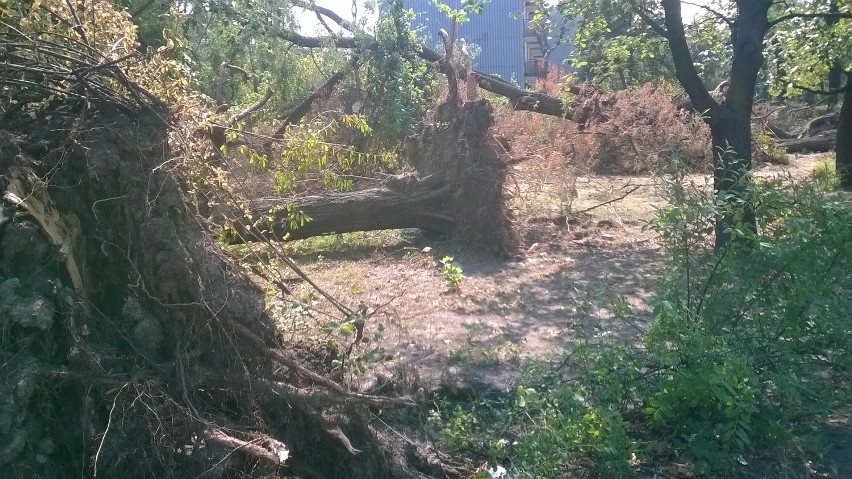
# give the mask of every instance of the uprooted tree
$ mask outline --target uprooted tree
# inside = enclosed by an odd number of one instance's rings
[[[413,141],[415,154],[407,158],[418,168],[416,174],[403,178],[391,178],[383,185],[355,192],[298,198],[293,205],[274,199],[252,202],[249,208],[254,218],[263,218],[250,228],[236,227],[241,240],[288,237],[294,239],[323,234],[360,230],[411,227],[451,234],[471,218],[470,202],[456,202],[462,189],[470,190],[471,178],[502,178],[501,174],[483,176],[465,163],[470,145],[487,145],[487,141],[458,136],[465,119],[445,115],[436,124],[449,123],[452,127],[429,137],[433,142]],[[746,231],[755,227],[749,201],[745,201],[753,144],[751,129],[753,101],[758,72],[762,66],[763,39],[772,27],[788,18],[769,12],[770,2],[736,2],[736,8],[724,18],[731,28],[733,57],[725,94],[717,97],[707,90],[693,64],[681,16],[680,2],[662,2],[662,8],[646,8],[634,2],[627,2],[636,14],[669,43],[677,76],[690,98],[692,107],[702,113],[712,132],[715,167],[715,188],[721,199],[729,203],[731,212],[718,220],[716,232],[718,246],[726,245],[733,223],[744,222]],[[334,47],[356,51],[346,69],[331,76],[326,84],[295,107],[275,135],[306,114],[317,92],[328,89],[340,80],[342,72],[358,64],[360,55],[383,55],[379,41],[333,11],[302,0],[294,0],[290,4],[308,10],[347,33],[343,36],[327,26],[329,34],[324,37],[308,37],[290,30],[279,30],[276,34],[294,45],[306,48]],[[570,85],[566,88],[576,99],[570,102],[538,93],[524,91],[506,82],[474,70],[463,69],[460,80],[507,98],[514,109],[582,120],[586,110],[582,96],[590,91]],[[453,43],[446,41],[443,55],[415,42],[405,25],[400,25],[403,15],[400,2],[389,2],[395,29],[395,51],[409,60],[416,57],[436,65],[446,73],[448,65],[452,65]],[[834,135],[827,134],[783,142],[779,145],[791,152],[804,149],[823,150],[834,146]],[[287,220],[295,207],[313,220],[296,228]],[[492,221],[482,226],[492,226],[476,237],[501,238],[505,234],[493,234],[493,228],[500,223]],[[475,205],[487,205],[495,196],[488,186]],[[453,72],[448,78],[450,92],[458,91]],[[842,138],[838,148],[838,159],[844,150]],[[504,244],[491,242],[496,250],[502,250]],[[789,18],[810,14],[794,11]],[[457,145],[460,151],[450,151],[446,145]],[[455,176],[457,171],[471,175]],[[462,233],[463,240],[472,239]]]
[[[75,27],[65,32],[27,18],[16,26],[0,25],[0,47],[4,58],[0,83],[0,325],[0,477],[66,477],[70,475],[104,477],[267,477],[286,467],[287,474],[302,477],[428,477],[440,474],[411,443],[401,450],[369,417],[370,412],[412,403],[405,397],[376,397],[352,391],[324,375],[323,358],[316,358],[312,369],[304,365],[311,352],[278,339],[274,322],[264,307],[266,294],[216,246],[187,198],[188,171],[172,158],[171,149],[185,140],[164,104],[139,82],[167,78],[167,65],[137,55],[128,18],[102,2],[96,15],[78,15],[72,4],[46,12]],[[128,35],[119,41],[104,34],[92,35],[95,20],[107,19]],[[341,315],[355,320],[362,313],[336,303]]]
[[[359,66],[363,57],[400,56],[402,62],[419,62],[436,67],[447,79],[449,98],[436,111],[432,122],[405,139],[404,162],[414,168],[415,172],[388,177],[379,184],[356,191],[299,197],[292,201],[281,198],[253,199],[245,205],[254,221],[249,225],[238,218],[233,218],[233,241],[296,239],[324,234],[379,229],[418,228],[427,232],[456,238],[466,243],[483,246],[484,250],[499,254],[509,252],[514,244],[503,202],[504,149],[488,132],[493,122],[491,107],[486,101],[468,101],[474,86],[507,98],[512,108],[563,117],[572,112],[571,103],[543,94],[523,90],[501,79],[462,66],[454,54],[453,38],[444,31],[444,53],[440,54],[415,42],[401,11],[391,11],[387,18],[392,52],[385,52],[381,43],[332,11],[307,2],[295,1],[290,3],[310,10],[348,32],[353,36],[330,35],[325,38],[308,37],[286,30],[277,33],[292,44],[306,48],[334,47],[354,50],[351,60],[314,92],[308,95],[290,111],[263,148],[268,157],[276,157],[288,127],[302,119],[310,110],[311,104],[340,81],[345,73]],[[230,145],[221,132],[233,128],[234,121],[213,126],[213,138],[218,147]],[[310,221],[291,222],[294,209]],[[570,86],[569,90],[576,94],[581,92],[580,87]],[[460,94],[459,83],[466,83],[468,88]],[[393,2],[390,8],[400,10],[400,2]],[[238,143],[237,135],[232,135],[233,143]]]

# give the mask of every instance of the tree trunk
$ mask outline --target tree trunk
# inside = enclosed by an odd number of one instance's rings
[[[842,187],[847,188],[852,188],[852,81],[852,72],[846,72],[847,82],[843,97],[843,103],[840,112],[837,134],[836,149],[836,169],[840,177]]]
[[[714,159],[714,188],[719,202],[724,210],[716,220],[716,248],[724,248],[729,244],[733,227],[741,226],[748,230],[756,231],[756,223],[752,204],[749,195],[750,186],[747,174],[751,169],[751,125],[750,121],[757,76],[763,62],[763,40],[769,29],[768,12],[772,0],[756,0],[737,2],[737,15],[732,28],[733,59],[731,69],[730,80],[724,101],[720,103],[713,99],[698,75],[687,43],[682,19],[681,4],[679,0],[663,0],[662,4],[665,12],[666,35],[672,52],[677,77],[697,110],[702,112],[711,129]]]
[[[723,210],[717,219],[715,229],[717,249],[727,247],[732,236],[731,229],[740,226],[755,231],[756,227],[753,206],[749,197],[750,181],[746,175],[751,171],[751,141],[750,108],[745,115],[741,112],[725,111],[731,115],[726,115],[711,122],[711,134],[714,153],[714,188],[719,204]],[[722,118],[728,117],[727,122]]]
[[[300,226],[290,224],[287,210],[280,210],[275,214],[276,220],[270,223],[270,238],[294,240],[329,234],[391,229],[416,228],[440,234],[451,235],[457,224],[455,219],[449,214],[447,206],[451,200],[451,190],[443,180],[430,178],[423,180],[412,177],[392,181],[388,186],[357,191],[299,198],[294,205],[296,209],[311,219]],[[267,199],[255,202],[257,212],[269,211],[281,206],[281,200]],[[255,239],[261,238],[258,230],[249,235]]]

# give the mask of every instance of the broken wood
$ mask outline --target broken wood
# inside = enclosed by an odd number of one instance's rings
[[[783,148],[788,153],[813,152],[825,152],[834,150],[837,138],[837,130],[829,130],[815,136],[778,141],[778,145]]]
[[[566,117],[570,115],[573,105],[556,98],[537,92],[524,90],[498,77],[475,70],[471,70],[470,76],[474,78],[480,88],[509,99],[513,109],[534,112],[553,116]],[[368,42],[358,41],[353,37],[309,37],[293,32],[280,32],[279,36],[295,45],[307,48],[320,48],[324,46],[334,46],[338,48],[351,49],[362,47],[369,49],[375,49],[375,41]],[[327,17],[343,28],[354,34],[366,35],[354,25],[328,9],[299,0],[295,5]],[[412,49],[421,59],[434,63],[438,63],[445,59],[443,55],[424,45],[413,45]],[[581,93],[582,89],[579,85],[568,85],[568,91],[575,95]]]
[[[219,445],[235,451],[239,451],[260,459],[268,461],[276,465],[282,465],[289,457],[289,449],[281,442],[271,437],[267,436],[258,437],[248,441],[240,439],[226,433],[222,429],[216,428],[211,428],[204,431],[202,435],[209,443]]]

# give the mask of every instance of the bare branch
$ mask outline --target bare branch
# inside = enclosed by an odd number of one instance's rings
[[[307,48],[319,48],[329,46],[334,46],[338,48],[343,48],[352,49],[358,46],[355,38],[349,37],[308,37],[295,32],[286,31],[277,33],[279,37],[296,45]]]
[[[535,112],[548,115],[564,117],[573,105],[566,104],[560,99],[540,93],[523,90],[495,76],[473,70],[472,72],[480,88],[505,97],[509,98],[514,109]],[[354,48],[358,46],[353,38],[308,37],[290,32],[281,32],[280,36],[297,45],[309,48],[317,48],[328,45],[334,45],[339,48]],[[433,49],[417,44],[414,48],[418,56],[422,59],[429,62],[440,62],[444,57]],[[573,85],[568,87],[571,93],[576,94],[580,93],[581,89]],[[371,45],[366,48],[373,48]]]
[[[722,21],[726,23],[730,28],[734,28],[734,20],[720,12],[706,5],[683,0],[681,0],[681,3],[700,8],[708,12],[717,19]]]
[[[263,97],[243,111],[236,114],[228,121],[229,125],[233,126],[238,122],[243,120],[263,107],[269,100],[272,96],[274,92],[272,88],[268,88],[266,92]]]
[[[228,71],[232,73],[240,73],[244,80],[248,80],[249,75],[247,71],[239,66],[233,65],[223,61],[218,68],[218,74],[215,100],[217,105],[221,105],[225,103],[224,98],[224,88],[225,76]]]
[[[622,195],[618,197],[590,207],[574,212],[572,213],[582,213],[590,211],[598,208],[621,200],[625,198],[632,193],[639,189],[642,186],[635,186]]]
[[[312,11],[317,14],[328,18],[341,27],[352,33],[355,33],[357,29],[353,23],[343,18],[335,12],[327,8],[315,4],[313,0],[309,2],[302,0],[291,0],[291,5],[307,10]]]
[[[276,130],[272,136],[276,139],[281,139],[288,126],[298,122],[309,112],[312,104],[315,100],[331,91],[333,87],[342,80],[344,76],[354,69],[363,58],[362,56],[353,56],[345,67],[327,79],[324,84],[315,90],[305,98],[292,110],[286,115],[282,123]]]
[[[628,0],[631,6],[635,13],[653,30],[658,34],[667,39],[669,35],[666,29],[654,20],[650,16],[646,10],[636,3],[636,0]]]
[[[852,88],[852,85],[848,84],[842,87],[830,90],[814,89],[798,84],[793,84],[792,86],[797,89],[813,94],[831,96],[839,94],[845,92],[848,88]]]
[[[284,463],[289,456],[289,449],[281,442],[268,436],[265,436],[248,441],[242,440],[225,433],[222,429],[217,428],[204,431],[203,436],[208,442],[220,445],[230,449],[241,451],[257,458],[269,461],[276,465],[280,465]]]

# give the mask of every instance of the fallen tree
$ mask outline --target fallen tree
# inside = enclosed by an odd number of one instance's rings
[[[837,139],[837,129],[822,132],[815,135],[806,137],[782,140],[777,141],[777,144],[788,153],[813,152],[825,152],[834,150]]]
[[[418,137],[409,139],[411,156],[407,160],[417,169],[415,174],[389,177],[382,186],[356,191],[298,198],[289,210],[282,199],[273,198],[250,201],[252,216],[260,219],[250,228],[238,225],[238,240],[300,239],[325,234],[385,229],[418,228],[432,233],[456,238],[465,243],[482,246],[494,254],[505,254],[514,249],[515,241],[505,213],[503,197],[504,167],[499,144],[489,134],[493,119],[491,106],[486,100],[465,103],[461,108],[451,103],[443,104],[435,124],[427,126]],[[295,228],[290,219],[291,209],[297,209],[309,217],[309,221]]]
[[[417,228],[433,234],[451,237],[499,255],[509,254],[516,245],[503,202],[504,162],[502,156],[503,148],[489,133],[494,122],[492,106],[485,100],[463,102],[459,96],[457,63],[453,60],[452,39],[442,30],[446,55],[435,61],[448,80],[449,92],[447,100],[437,108],[435,121],[424,126],[417,136],[408,138],[406,148],[406,162],[417,170],[414,174],[390,177],[381,186],[358,191],[297,198],[293,203],[277,198],[247,200],[250,216],[257,219],[250,226],[238,219],[232,222],[235,232],[234,241],[300,239],[325,234],[388,229]],[[291,220],[295,209],[302,218],[310,218],[307,222]]]

